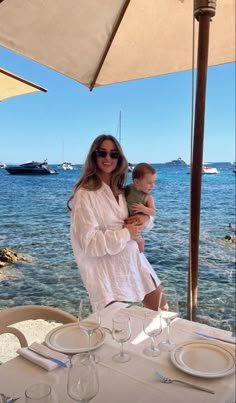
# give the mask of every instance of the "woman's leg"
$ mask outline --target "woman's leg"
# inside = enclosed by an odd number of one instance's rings
[[[145,295],[145,296],[142,302],[145,307],[150,309],[153,310],[158,310],[160,300],[162,291],[161,286],[159,286],[151,292]],[[162,309],[166,309],[167,303],[166,299],[162,298],[164,297],[162,296],[161,304],[160,308]]]

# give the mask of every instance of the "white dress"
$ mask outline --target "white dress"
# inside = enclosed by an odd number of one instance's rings
[[[158,287],[160,280],[147,260],[143,253],[140,253],[136,242],[130,239],[129,231],[125,228],[122,229],[124,221],[128,216],[127,204],[123,195],[119,195],[119,203],[115,198],[110,188],[107,184],[103,183],[102,187],[96,191],[90,191],[80,188],[76,193],[74,197],[71,218],[71,237],[72,245],[76,261],[84,284],[89,294],[91,301],[100,301],[104,306],[113,301],[127,301],[138,302],[143,300],[145,295],[155,289],[152,278]],[[148,229],[153,226],[152,220]]]

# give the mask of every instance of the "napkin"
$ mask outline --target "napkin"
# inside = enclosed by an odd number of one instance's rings
[[[31,351],[28,347],[20,348],[17,351],[18,354],[36,364],[40,366],[48,371],[51,371],[60,366],[56,363],[47,358],[44,357],[40,355],[40,353],[48,355],[50,357],[55,358],[61,361],[66,364],[70,361],[67,355],[54,351],[47,347],[41,344],[35,342],[33,343],[32,343],[30,347],[31,347],[39,352],[39,354],[36,352]]]

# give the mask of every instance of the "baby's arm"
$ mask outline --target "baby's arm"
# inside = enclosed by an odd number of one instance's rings
[[[134,213],[142,213],[147,215],[150,216],[154,215],[156,210],[155,207],[154,199],[153,199],[152,195],[148,195],[145,200],[145,203],[148,205],[144,206],[143,204],[139,203],[133,203],[132,205],[132,209]]]

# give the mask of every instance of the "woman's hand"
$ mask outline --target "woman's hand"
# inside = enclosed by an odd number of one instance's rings
[[[124,223],[124,228],[127,228],[130,234],[131,239],[132,239],[136,240],[135,239],[139,238],[141,229],[142,229],[142,225],[137,225],[133,223],[129,224]]]
[[[135,215],[128,217],[125,221],[126,224],[135,224],[141,226],[139,225],[143,226],[149,219],[149,216],[148,216],[144,214],[135,214]]]

